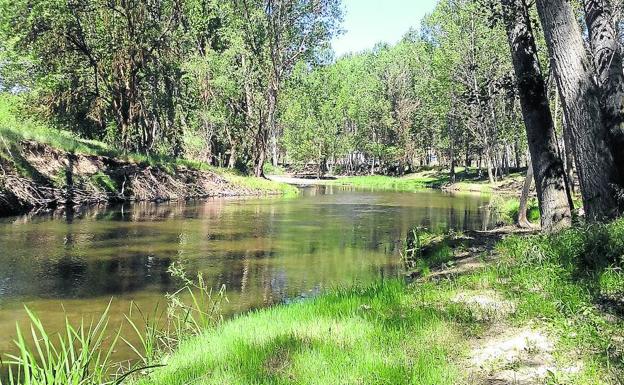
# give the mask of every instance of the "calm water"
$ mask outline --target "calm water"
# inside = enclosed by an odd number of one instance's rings
[[[66,313],[71,318],[98,316],[112,298],[112,324],[119,324],[133,300],[146,310],[163,301],[163,293],[175,290],[176,284],[166,271],[171,262],[180,261],[191,272],[202,271],[215,288],[225,283],[229,302],[225,310],[229,315],[295,298],[313,295],[326,288],[357,282],[365,282],[398,275],[400,241],[411,226],[419,225],[432,228],[481,229],[488,226],[487,198],[473,195],[452,195],[434,191],[414,193],[353,191],[348,189],[319,186],[307,189],[298,198],[244,199],[218,199],[186,204],[139,204],[110,208],[90,208],[69,218],[62,216],[41,216],[0,219],[0,354],[11,350],[16,322],[25,323],[24,303],[39,314],[50,328],[60,328]]]

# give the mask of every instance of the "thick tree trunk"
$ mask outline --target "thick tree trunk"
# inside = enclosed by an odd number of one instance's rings
[[[613,154],[618,170],[619,183],[620,189],[623,185],[624,169],[624,113],[624,75],[621,49],[618,40],[618,34],[614,21],[611,0],[583,0],[586,21],[589,33],[594,62],[598,76],[599,85],[602,92],[602,99],[603,119],[610,136]]]
[[[518,223],[517,223],[520,228],[531,228],[532,226],[530,222],[527,217],[528,200],[530,191],[534,178],[534,169],[529,159],[526,176],[524,182],[520,200],[518,216]]]
[[[594,82],[593,68],[584,46],[580,29],[578,25],[571,5],[568,0],[536,0],[538,12],[544,31],[547,45],[551,57],[564,112],[570,128],[585,210],[589,220],[599,220],[613,217],[617,215],[616,193],[613,187],[616,177],[615,163],[609,147],[608,134],[603,123],[599,97],[599,86]]]
[[[519,91],[521,107],[527,134],[529,149],[531,154],[532,172],[527,172],[527,179],[532,179],[535,175],[536,187],[541,215],[542,229],[548,232],[558,231],[571,226],[571,211],[568,204],[563,163],[557,151],[557,140],[545,84],[537,54],[537,50],[531,25],[527,7],[524,0],[502,0],[510,48]],[[525,186],[523,190],[524,206],[519,212],[524,215],[525,223],[519,223],[521,226],[526,223],[526,200],[531,181],[525,181]]]

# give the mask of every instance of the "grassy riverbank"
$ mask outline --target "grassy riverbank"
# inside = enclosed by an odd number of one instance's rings
[[[23,117],[19,109],[19,97],[2,94],[0,98],[0,188],[0,215],[14,214],[37,208],[63,206],[70,200],[75,204],[83,204],[131,200],[156,201],[180,200],[218,196],[281,195],[296,195],[299,191],[293,186],[260,178],[249,177],[232,170],[215,167],[199,162],[183,159],[144,156],[139,154],[123,154],[103,142],[82,139],[67,131],[60,130],[32,117]]]
[[[621,296],[624,292],[624,275],[621,270],[624,251],[624,220],[607,225],[596,225],[574,229],[555,236],[510,236],[496,244],[494,257],[487,251],[465,266],[460,262],[435,267],[415,283],[408,285],[392,280],[369,287],[336,290],[309,301],[262,310],[241,316],[182,344],[177,352],[165,359],[166,366],[139,381],[140,385],[205,384],[445,384],[471,383],[526,371],[549,384],[617,384],[617,378],[622,378],[624,344]],[[524,347],[512,352],[505,350],[509,343],[498,339],[507,336]],[[480,360],[489,349],[500,354]]]
[[[400,177],[382,176],[360,176],[340,178],[327,183],[338,185],[348,185],[362,188],[385,189],[400,191],[417,191],[426,188],[439,188],[450,191],[484,193],[502,193],[515,195],[519,194],[524,177],[523,173],[513,173],[493,183],[489,183],[486,176],[480,175],[477,169],[473,168],[466,170],[462,168],[456,168],[455,181],[452,181],[450,171],[446,169],[426,169]]]

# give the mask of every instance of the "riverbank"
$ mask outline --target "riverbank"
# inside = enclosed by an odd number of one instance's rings
[[[256,311],[227,322],[183,343],[175,353],[164,358],[165,366],[138,380],[140,385],[209,384],[478,384],[482,383],[565,384],[616,384],[623,374],[624,330],[622,297],[624,286],[621,257],[624,253],[624,220],[606,225],[595,225],[572,229],[555,236],[495,233],[477,233],[442,237],[438,242],[446,242],[451,251],[449,258],[435,261],[412,276],[417,280],[407,285],[400,279],[393,279],[368,287],[337,289],[312,300]]]
[[[435,188],[447,191],[458,192],[490,193],[512,195],[519,195],[521,191],[524,175],[520,173],[512,173],[493,183],[489,183],[486,177],[480,176],[477,169],[470,169],[467,171],[462,168],[456,170],[454,182],[449,170],[443,169],[439,170],[435,169],[423,170],[400,177],[376,176],[361,176],[340,178],[333,182],[337,184],[349,185],[361,187],[380,188],[387,188],[404,191],[410,191],[425,188]]]
[[[450,171],[445,169],[425,169],[414,173],[399,177],[377,175],[369,176],[339,176],[323,179],[298,178],[292,175],[269,175],[270,180],[302,186],[313,185],[337,185],[352,186],[362,188],[385,189],[399,191],[416,191],[429,188],[439,189],[452,192],[469,192],[491,194],[502,194],[512,196],[519,196],[521,191],[525,176],[521,173],[512,173],[493,183],[489,183],[486,177],[480,176],[477,169],[464,170],[463,168],[457,168],[454,181],[452,181]]]
[[[11,110],[10,100],[1,100],[0,105],[0,217],[34,210],[110,202],[143,201],[175,201],[223,196],[254,196],[284,194],[297,194],[297,188],[287,184],[241,175],[232,170],[222,169],[182,159],[170,159],[150,158],[136,154],[122,155],[101,142],[80,139],[72,134],[49,127],[35,120],[19,119]]]

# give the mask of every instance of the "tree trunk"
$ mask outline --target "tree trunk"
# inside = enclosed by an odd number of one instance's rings
[[[624,75],[621,49],[618,40],[618,35],[614,21],[611,0],[583,0],[585,14],[595,66],[598,76],[599,86],[602,92],[602,101],[603,120],[611,140],[611,147],[618,171],[619,187],[623,187],[624,167],[624,117]]]
[[[495,178],[493,168],[493,164],[491,152],[492,151],[486,150],[486,157],[487,169],[488,179],[490,184],[494,184],[495,182]]]
[[[231,145],[229,158],[228,161],[228,168],[230,169],[234,169],[236,165],[237,155],[237,147],[235,143]]]
[[[532,226],[527,217],[528,200],[530,191],[534,178],[534,169],[532,163],[529,158],[526,176],[524,182],[520,200],[518,215],[518,223],[517,223],[520,228],[531,228]]]
[[[276,128],[275,126],[272,130],[271,137],[271,143],[272,161],[272,165],[276,167],[279,165],[278,143]]]
[[[526,202],[531,182],[535,174],[536,188],[541,214],[542,230],[549,232],[557,231],[571,226],[571,211],[568,204],[563,163],[557,151],[557,140],[545,84],[537,54],[537,50],[525,0],[502,0],[507,32],[519,93],[521,107],[526,129],[531,158],[531,162],[523,190],[523,200],[521,204],[519,222],[520,227],[529,223],[526,219]]]
[[[575,167],[574,162],[573,153],[569,129],[567,122],[564,115],[563,120],[563,135],[564,143],[565,165],[566,173],[571,193],[573,196],[576,192],[576,182],[574,176],[574,171]]]
[[[585,49],[580,29],[578,25],[571,5],[568,0],[536,0],[537,8],[544,32],[562,102],[563,109],[570,128],[585,210],[589,220],[601,220],[617,216],[616,194],[612,187],[616,179],[616,170],[614,160],[609,147],[608,134],[603,124],[599,95],[599,89],[593,78],[593,67]]]

